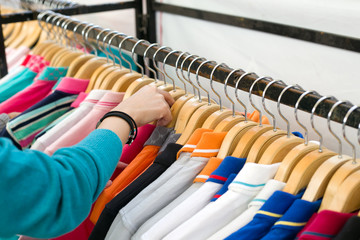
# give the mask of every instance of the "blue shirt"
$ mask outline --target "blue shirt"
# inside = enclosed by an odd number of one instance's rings
[[[270,230],[273,225],[278,219],[282,217],[289,207],[293,204],[296,199],[300,198],[300,196],[295,196],[291,194],[281,191],[276,191],[264,204],[254,217],[253,220],[243,227],[226,238],[226,240],[257,240],[261,238],[267,234]]]
[[[216,170],[212,172],[207,180],[207,182],[213,182],[224,185],[225,183],[230,175],[230,174],[234,173],[237,174],[243,167],[245,163],[246,159],[244,158],[238,158],[230,156],[226,156]]]
[[[120,157],[122,149],[122,143],[116,134],[106,129],[99,129],[94,131],[78,144],[74,146],[60,149],[51,157],[41,152],[34,150],[19,151],[7,138],[0,138],[0,237],[9,237],[18,234],[39,238],[51,238],[61,235],[74,229],[88,216],[92,204],[97,198],[113,172]]]
[[[266,236],[261,239],[264,240],[290,240],[295,239],[296,235],[300,232],[312,215],[319,209],[321,203],[321,199],[315,202],[311,202],[301,199],[297,199],[281,218],[275,223],[271,230]]]
[[[222,187],[214,196],[211,200],[211,202],[212,202],[216,201],[219,197],[221,197],[226,191],[227,193],[228,187],[231,183],[236,177],[237,175],[236,173],[232,173],[232,175],[231,173]]]

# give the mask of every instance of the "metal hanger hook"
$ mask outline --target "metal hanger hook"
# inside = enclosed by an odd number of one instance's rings
[[[228,100],[231,102],[232,106],[232,116],[234,117],[236,116],[235,111],[235,105],[234,101],[230,98],[227,91],[227,87],[230,76],[231,76],[236,72],[245,72],[241,69],[235,69],[231,71],[227,76],[224,83],[224,92]]]
[[[184,52],[180,54],[176,61],[175,66],[175,72],[178,78],[183,84],[184,86],[185,96],[188,96],[186,84],[184,80],[179,76],[178,71],[178,67],[180,60],[183,55],[188,54],[188,55],[191,53],[185,52]]]
[[[215,65],[211,72],[209,77],[210,79],[210,86],[213,92],[218,98],[218,102],[220,107],[220,111],[223,111],[222,100],[219,94],[215,90],[213,86],[213,77],[216,69],[221,66],[224,67],[229,68],[229,66],[228,65],[224,63],[220,63],[220,64]]]
[[[121,58],[122,59],[127,63],[128,63],[130,71],[131,74],[133,72],[132,68],[132,64],[127,59],[123,57],[122,52],[122,45],[126,40],[130,39],[134,39],[134,37],[130,36],[126,36],[119,44],[118,49],[119,47],[119,54]]]
[[[271,82],[267,84],[263,92],[262,97],[262,105],[265,111],[272,117],[273,121],[273,130],[274,132],[277,131],[276,124],[276,119],[274,114],[270,112],[268,108],[266,107],[265,100],[266,93],[269,88],[272,84],[277,83],[285,86],[286,84],[281,80],[272,80]]]
[[[144,64],[147,69],[154,74],[155,83],[156,82],[158,82],[157,73],[154,69],[150,68],[150,67],[147,60],[147,54],[148,50],[155,46],[159,46],[161,44],[157,43],[153,43],[149,45],[144,52],[144,54],[143,58]]]
[[[338,156],[341,160],[342,156],[342,141],[341,141],[339,136],[336,135],[334,131],[333,131],[331,127],[331,122],[330,124],[332,114],[336,107],[340,105],[345,103],[346,104],[351,104],[352,106],[352,103],[348,101],[343,101],[339,100],[333,105],[328,113],[327,120],[327,122],[328,128],[331,134],[335,137],[339,144],[338,155]]]
[[[113,52],[110,52],[110,48],[111,48],[110,44],[107,43],[106,40],[109,36],[113,34],[115,37],[117,33],[117,31],[111,31],[107,34],[106,34],[102,40],[103,49],[104,49],[107,59],[107,62],[112,61],[114,66],[115,66],[115,58],[113,54],[110,54]]]
[[[109,29],[103,29],[102,28],[98,26],[94,26],[97,27],[95,28],[102,29],[97,35],[96,36],[96,43],[98,47],[98,48],[106,57],[108,63],[109,61],[109,59],[105,49],[104,50],[100,44],[99,45],[100,37],[103,33],[107,31],[112,31]],[[97,51],[95,51],[96,57],[97,55]]]
[[[353,164],[357,164],[356,157],[356,152],[355,145],[350,142],[346,135],[346,133],[345,129],[346,123],[348,119],[352,112],[356,110],[356,109],[360,107],[360,106],[355,105],[351,107],[346,114],[343,120],[342,126],[342,130],[343,136],[347,143],[352,147],[353,155]]]
[[[295,104],[294,113],[296,121],[299,125],[304,131],[304,144],[307,145],[308,145],[308,130],[299,120],[297,112],[298,110],[299,105],[301,101],[305,96],[309,94],[313,94],[317,96],[320,96],[319,93],[313,90],[311,91],[307,91],[302,94],[301,95],[298,99],[296,103]]]
[[[260,77],[255,80],[251,86],[249,90],[249,100],[254,109],[258,111],[259,113],[259,126],[262,126],[262,115],[263,115],[261,110],[259,109],[261,108],[257,108],[257,107],[254,103],[252,99],[252,92],[254,87],[257,83],[258,82],[263,79],[269,79],[273,80],[272,79],[271,77],[267,77],[263,76],[265,77]]]
[[[284,88],[280,94],[277,101],[277,109],[280,116],[286,123],[287,125],[287,137],[290,137],[290,123],[288,119],[282,114],[280,106],[281,102],[281,99],[284,93],[289,89],[293,88],[301,90],[305,90],[302,87],[297,84],[293,85],[290,85]]]
[[[310,118],[312,129],[316,132],[319,137],[319,141],[320,143],[319,148],[319,152],[320,152],[324,151],[322,149],[323,141],[323,137],[319,131],[315,128],[314,121],[314,116],[316,109],[321,102],[327,99],[338,100],[335,97],[331,96],[323,96],[316,102],[312,109]]]
[[[125,34],[117,32],[118,31],[114,31],[115,34],[110,38],[108,43],[110,52],[114,59],[113,66],[115,66],[116,62],[115,58],[117,59],[119,63],[120,69],[122,69],[122,63],[120,57],[119,57],[115,54],[114,53],[112,50],[111,44],[114,38],[118,36],[126,36]]]
[[[198,99],[199,102],[203,102],[202,101],[200,94],[200,89],[197,87],[195,85],[191,80],[191,67],[193,64],[194,63],[198,60],[203,61],[201,60],[206,60],[205,58],[201,57],[197,57],[195,58],[191,61],[191,62],[188,67],[187,74],[188,80],[193,87],[194,93],[195,97],[196,96],[195,89],[197,90],[199,98]]]
[[[244,118],[245,118],[244,122],[246,123],[248,121],[247,114],[248,110],[247,112],[247,107],[240,99],[238,95],[238,89],[239,91],[238,87],[241,81],[245,76],[255,74],[254,72],[244,72],[238,79],[235,85],[235,95],[237,100],[239,104],[243,106],[244,110],[244,116],[245,114]]]
[[[166,71],[165,65],[166,67],[166,62],[169,56],[175,53],[180,53],[182,52],[177,50],[173,50],[167,54],[164,59],[163,70],[164,74],[172,81],[173,87],[173,91],[176,92],[176,88],[175,81],[171,76],[170,77]]]
[[[156,50],[154,54],[152,59],[154,68],[163,76],[164,84],[165,87],[167,84],[165,77],[165,75],[163,71],[157,66],[156,60],[155,60],[158,53],[163,49],[168,49],[169,51],[173,50],[169,47],[165,46],[162,46]]]
[[[141,39],[137,41],[134,45],[131,51],[131,55],[132,59],[137,66],[141,69],[142,78],[144,78],[144,69],[134,58],[135,50],[138,45],[143,42],[148,42],[146,43],[150,44],[147,40]]]
[[[184,80],[188,82],[190,85],[191,83],[185,76],[183,71],[184,67],[184,63],[187,62],[185,61],[191,57],[198,57],[198,55],[191,54],[187,56],[186,56],[182,62],[180,67],[181,73],[182,76]],[[196,96],[195,91],[194,85],[193,88],[194,97]]]
[[[202,62],[197,69],[196,72],[195,78],[198,85],[204,92],[206,92],[208,100],[208,105],[211,105],[211,103],[209,91],[208,91],[200,84],[199,77],[199,75],[198,77],[200,69],[204,64],[209,63],[214,63],[216,66],[217,62],[215,61],[207,60],[203,62]],[[199,99],[201,98],[200,93],[199,91]]]

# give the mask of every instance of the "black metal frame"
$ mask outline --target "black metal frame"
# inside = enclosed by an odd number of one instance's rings
[[[88,13],[120,9],[132,8],[136,8],[136,20],[137,34],[138,38],[146,39],[152,42],[156,42],[156,22],[155,15],[160,6],[164,7],[164,4],[159,5],[153,0],[147,0],[147,5],[146,14],[144,14],[141,0],[136,0],[133,2],[124,2],[117,4],[104,4],[93,6],[80,6],[74,9],[61,9],[56,11],[67,15]],[[287,90],[282,99],[283,104],[293,107],[303,91],[292,88]],[[310,113],[314,105],[321,97],[309,93],[300,103],[299,109]],[[334,110],[331,120],[341,123],[345,115],[352,106],[349,104],[342,104]],[[326,118],[329,111],[335,102],[334,100],[325,100],[319,106],[315,114],[321,117]],[[38,12],[30,12],[18,15],[4,15],[10,19],[4,22],[16,22],[18,17],[23,21],[32,19],[36,19]],[[223,83],[226,78],[232,69],[224,67],[219,67],[215,72],[213,80],[218,82]],[[285,87],[275,83],[268,92],[266,98],[271,100],[276,101],[280,93]],[[360,121],[360,109],[356,109],[349,117],[346,125],[350,126],[358,129]],[[250,87],[258,76],[254,74],[245,76],[239,88],[244,91],[249,91]],[[199,75],[208,78],[215,65],[211,63],[205,63],[199,71]],[[268,82],[267,80],[260,80],[255,88],[253,94],[261,96],[263,90]],[[228,81],[228,85],[234,87],[237,80],[243,72],[239,72],[232,75]],[[146,43],[140,43],[134,52],[141,56],[149,45]],[[156,56],[156,60],[162,62],[166,56],[170,51],[163,48]],[[123,45],[124,49],[130,51],[137,41],[133,39],[128,39]],[[177,52],[168,58],[166,64],[174,66],[179,55]],[[95,41],[95,37],[101,30],[94,28],[89,35],[89,40]],[[203,61],[198,59],[192,66],[190,70],[194,74],[198,67]],[[112,44],[115,48],[124,37],[118,36],[113,39]],[[190,63],[194,58],[190,57],[185,63],[183,69],[186,71]],[[148,51],[148,56],[152,56],[158,48],[154,47]],[[73,30],[77,22],[74,22],[68,25],[68,30]],[[81,34],[82,29],[86,26],[83,24],[77,28],[77,33]],[[206,20],[207,18],[202,17],[203,12],[199,11],[199,18]],[[0,18],[3,22],[4,17]]]
[[[278,35],[314,43],[328,46],[356,52],[360,52],[360,39],[319,31],[287,25],[254,19],[207,11],[183,7],[167,4],[156,2],[156,0],[148,0],[148,9],[154,16],[154,12],[157,11],[189,17],[202,20],[224,24],[244,28]],[[150,22],[149,28],[154,28],[154,22]]]
[[[111,3],[98,4],[89,6],[85,5],[79,5],[72,7],[67,7],[59,9],[50,9],[54,12],[69,15],[86,14],[93,13],[126,9],[135,9],[135,13],[136,33],[138,38],[147,39],[146,32],[147,29],[142,26],[144,22],[143,7],[142,0],[134,0],[134,1]],[[42,11],[24,11],[19,13],[5,14],[1,15],[0,22],[0,77],[4,76],[8,73],[6,61],[5,47],[4,42],[4,38],[2,28],[2,24],[20,22],[28,21],[32,20],[36,20],[38,15]]]

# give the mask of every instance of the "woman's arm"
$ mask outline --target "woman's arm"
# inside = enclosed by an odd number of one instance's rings
[[[18,234],[41,238],[49,238],[61,235],[74,229],[86,218],[90,211],[91,206],[103,189],[114,170],[121,154],[122,146],[128,139],[129,127],[125,121],[116,117],[110,117],[105,119],[101,125],[81,142],[74,146],[60,149],[51,157],[41,152],[33,150],[19,151],[8,139],[0,139],[0,237],[9,237]],[[138,126],[157,120],[162,126],[172,119],[169,106],[173,101],[169,95],[152,87],[145,87],[137,93],[117,106],[114,110],[123,111],[133,117]]]

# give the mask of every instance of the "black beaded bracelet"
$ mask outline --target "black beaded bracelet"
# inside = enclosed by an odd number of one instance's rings
[[[130,128],[130,132],[128,141],[125,143],[130,145],[135,139],[137,135],[137,126],[133,118],[127,114],[123,112],[117,111],[111,111],[107,113],[99,120],[99,121],[96,126],[97,129],[98,127],[104,119],[108,117],[115,116],[121,118],[127,122],[129,124]]]

